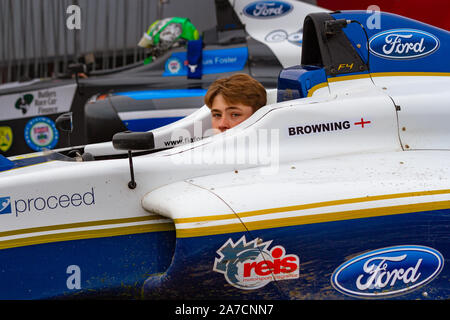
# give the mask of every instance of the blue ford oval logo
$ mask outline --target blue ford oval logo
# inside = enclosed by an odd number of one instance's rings
[[[373,36],[369,40],[369,46],[370,52],[377,56],[388,59],[410,59],[423,57],[436,51],[439,47],[440,43],[438,38],[427,32],[419,30],[409,29],[393,29],[391,30],[379,33]]]
[[[334,288],[344,294],[357,297],[372,298],[384,298],[395,295],[403,294],[412,291],[434,279],[441,271],[444,264],[444,260],[441,254],[434,249],[428,247],[418,246],[396,246],[372,251],[356,257],[346,262],[337,268],[332,274],[331,281]]]
[[[243,10],[244,14],[251,17],[258,18],[269,18],[282,16],[290,12],[294,7],[290,4],[285,2],[277,1],[259,1],[248,4]]]

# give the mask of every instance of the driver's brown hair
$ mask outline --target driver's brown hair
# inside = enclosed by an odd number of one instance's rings
[[[267,98],[266,91],[262,84],[247,74],[242,73],[238,73],[229,77],[216,80],[210,86],[204,98],[205,104],[211,109],[215,97],[219,94],[221,94],[225,101],[230,104],[241,103],[244,105],[253,107],[253,113],[267,103]]]

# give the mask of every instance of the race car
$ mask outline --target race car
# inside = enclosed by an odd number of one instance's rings
[[[111,141],[112,135],[123,130],[146,131],[170,123],[191,113],[203,104],[203,97],[210,84],[215,80],[239,71],[251,75],[269,88],[276,88],[278,74],[282,68],[300,63],[302,21],[308,13],[326,10],[306,3],[290,0],[280,2],[244,0],[235,1],[215,0],[217,15],[217,26],[203,32],[201,36],[187,18],[174,17],[155,22],[139,42],[140,46],[151,46],[149,57],[143,62],[109,71],[87,72],[82,65],[74,65],[72,69],[77,79],[65,79],[35,80],[19,85],[7,85],[3,90],[0,86],[0,155],[9,156],[38,151],[99,142]],[[72,112],[73,124],[70,135],[60,130],[55,123],[59,115]],[[88,78],[77,76],[87,74]],[[117,97],[111,102],[111,96]]]
[[[283,69],[279,74],[277,89],[267,89],[268,103],[239,125],[219,134],[212,134],[209,109],[204,105],[185,118],[148,132],[125,131],[115,134],[112,141],[65,149],[0,159],[0,262],[0,299],[29,299],[99,297],[159,299],[413,299],[448,300],[450,296],[449,275],[450,240],[448,236],[450,208],[450,184],[449,75],[450,32],[393,14],[382,13],[382,29],[368,30],[363,26],[369,14],[365,11],[313,12],[303,21],[303,47],[300,65]]]

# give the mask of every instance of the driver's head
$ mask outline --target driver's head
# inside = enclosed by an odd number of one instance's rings
[[[267,103],[266,91],[262,84],[247,74],[239,73],[231,76],[227,78],[219,79],[212,83],[205,96],[205,104],[211,109],[212,119],[212,127],[222,132],[235,126],[248,118],[257,110]]]

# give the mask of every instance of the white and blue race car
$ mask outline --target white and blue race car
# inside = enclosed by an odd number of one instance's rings
[[[450,32],[393,14],[381,13],[382,29],[364,28],[368,15],[365,11],[331,12],[310,13],[304,20],[301,64],[284,69],[279,75],[277,89],[268,90],[268,104],[237,126],[223,133],[210,135],[210,111],[205,105],[181,120],[148,132],[123,132],[114,135],[113,140],[73,149],[74,153],[50,151],[1,159],[0,186],[0,299],[31,299],[93,297],[112,297],[161,299],[449,299],[450,215],[450,91]]]

